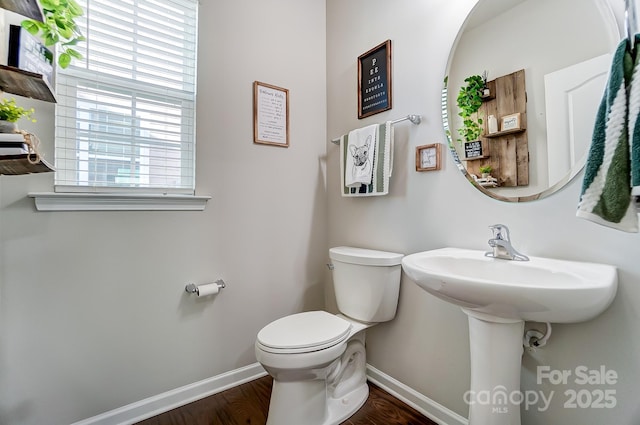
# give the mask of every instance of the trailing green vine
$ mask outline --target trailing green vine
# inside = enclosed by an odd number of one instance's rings
[[[476,140],[480,137],[482,130],[481,126],[483,122],[482,118],[478,117],[474,119],[474,114],[476,114],[482,105],[482,96],[485,85],[483,77],[479,75],[473,75],[464,80],[467,85],[461,87],[457,99],[457,104],[461,111],[459,114],[463,119],[463,127],[457,130],[461,137],[468,142]],[[462,143],[462,138],[457,140]]]
[[[67,68],[73,59],[82,59],[82,55],[76,50],[72,48],[85,39],[75,22],[75,18],[82,16],[84,12],[81,6],[74,0],[39,0],[43,10],[44,18],[44,22],[29,19],[22,21],[21,26],[30,33],[34,35],[40,35],[46,46],[58,45],[60,50],[58,58],[58,63],[61,68]]]

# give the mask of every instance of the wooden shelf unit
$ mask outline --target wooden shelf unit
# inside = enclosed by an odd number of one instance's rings
[[[57,103],[55,93],[47,79],[42,75],[6,65],[0,65],[0,91],[48,102]],[[17,175],[48,172],[55,171],[53,167],[42,158],[37,164],[31,164],[28,153],[19,155],[6,155],[0,156],[0,175]],[[37,0],[0,0],[0,9],[5,9],[22,15],[28,18],[42,22],[44,18],[41,6]]]
[[[484,134],[481,138],[484,158],[465,158],[467,171],[471,174],[480,175],[480,166],[492,165],[492,176],[496,178],[500,187],[508,187],[527,186],[529,182],[529,159],[527,129],[525,73],[523,69],[491,81],[486,85],[495,87],[492,94],[496,97],[484,99],[478,115],[484,118]],[[488,117],[493,114],[500,123],[502,116],[510,115],[516,113],[520,113],[520,128],[488,134]]]

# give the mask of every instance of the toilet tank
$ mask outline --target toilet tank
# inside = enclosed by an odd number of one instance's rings
[[[333,267],[333,280],[337,305],[341,313],[356,320],[366,322],[382,322],[391,320],[395,317],[398,301],[401,272],[401,261],[403,254],[381,251],[350,247],[337,247],[329,249]]]

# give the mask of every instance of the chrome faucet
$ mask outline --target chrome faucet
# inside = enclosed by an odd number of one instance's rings
[[[511,260],[529,261],[528,257],[518,252],[511,244],[508,226],[500,224],[497,224],[489,226],[493,233],[493,238],[488,240],[488,243],[492,250],[485,253],[485,256],[496,258]]]

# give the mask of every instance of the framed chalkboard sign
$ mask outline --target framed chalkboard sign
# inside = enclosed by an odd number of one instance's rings
[[[483,156],[482,142],[478,140],[478,141],[466,142],[464,143],[465,159],[469,159],[481,157]]]
[[[391,40],[387,40],[358,57],[358,117],[359,119],[388,110],[392,108],[392,85]]]

